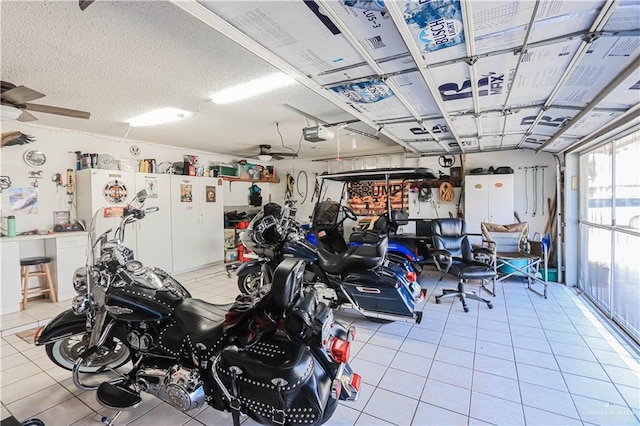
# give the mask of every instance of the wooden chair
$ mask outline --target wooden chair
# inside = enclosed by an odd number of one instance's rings
[[[20,260],[22,285],[22,295],[21,310],[26,309],[28,300],[34,297],[43,295],[44,297],[49,298],[53,303],[57,302],[56,291],[53,285],[49,265],[52,259],[49,257],[42,256],[25,258]],[[29,288],[30,277],[39,277],[40,288]],[[30,270],[31,266],[35,266],[39,268],[34,271]]]

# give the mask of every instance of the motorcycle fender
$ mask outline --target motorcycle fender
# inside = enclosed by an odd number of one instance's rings
[[[252,259],[252,260],[245,262],[240,265],[236,271],[236,273],[238,276],[248,271],[253,268],[257,268],[260,272],[261,268],[261,267],[264,262],[258,259]]]
[[[413,262],[419,262],[424,260],[421,256],[417,256],[409,249],[404,245],[400,243],[393,241],[389,241],[388,246],[387,253],[394,253],[409,260]]]
[[[35,345],[39,346],[48,344],[57,340],[62,339],[77,334],[84,333],[86,330],[86,317],[83,315],[79,316],[75,315],[71,309],[70,309],[58,314],[44,329],[36,331],[36,337],[34,341]]]

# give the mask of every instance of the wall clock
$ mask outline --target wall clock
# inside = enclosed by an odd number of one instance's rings
[[[45,153],[39,150],[29,150],[25,152],[23,157],[25,162],[32,167],[39,167],[43,166],[46,162],[46,157]]]

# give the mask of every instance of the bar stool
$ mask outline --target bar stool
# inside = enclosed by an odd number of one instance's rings
[[[52,302],[57,302],[57,299],[50,272],[49,263],[53,260],[49,257],[39,256],[41,257],[34,257],[24,258],[20,260],[21,270],[21,278],[23,283],[22,294],[23,298],[21,304],[21,310],[26,309],[28,300],[31,297],[42,295],[51,299]],[[31,277],[39,277],[40,287],[38,288],[29,289],[29,281]],[[36,266],[39,268],[34,271],[29,270],[31,266]],[[43,283],[43,277],[47,281]]]

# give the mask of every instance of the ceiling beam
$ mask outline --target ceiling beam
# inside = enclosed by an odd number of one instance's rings
[[[421,74],[443,117],[446,122],[450,132],[452,134],[463,153],[464,148],[457,133],[450,117],[438,90],[434,80],[427,68],[422,52],[418,47],[404,19],[404,15],[398,3],[393,1],[387,1],[385,5],[389,13],[411,55],[412,58],[418,67]]]
[[[315,0],[326,14],[338,28],[342,34],[360,55],[364,58],[366,62],[374,71],[381,80],[392,89],[396,97],[400,102],[422,126],[423,120],[418,112],[404,96],[401,91],[399,86],[386,76],[385,72],[358,39],[344,23],[328,3],[326,0]],[[424,127],[434,140],[440,144],[439,139],[431,130],[431,126],[427,123]],[[441,145],[443,149],[448,150],[444,145]]]
[[[475,37],[473,29],[472,21],[471,2],[464,1],[460,3],[463,19],[463,23],[465,38],[465,44],[467,56],[467,63],[469,67],[469,73],[470,77],[474,110],[474,115],[479,144],[479,149],[482,150],[483,144],[480,137],[483,133],[482,128],[482,124],[480,118],[480,114],[479,94],[477,72],[475,65],[477,58],[475,54]]]
[[[590,37],[584,37],[576,52],[543,106],[534,120],[528,129],[526,133],[532,133],[534,128],[538,125],[545,112],[551,105],[561,90],[576,66],[581,60],[588,50],[589,45],[595,40]],[[603,29],[609,18],[617,6],[618,0],[605,3],[589,29],[588,33],[594,33]],[[526,135],[519,145],[520,147],[525,141]]]
[[[594,109],[594,107],[608,96],[612,91],[637,70],[640,65],[640,56],[639,56],[630,64],[597,94],[591,102],[566,124],[562,127],[549,139],[542,144],[536,151],[538,152],[554,142],[581,119]]]
[[[194,0],[169,0],[176,6],[222,34],[270,64],[334,105],[340,108],[352,116],[375,129],[380,127],[375,122],[338,98],[335,94],[328,91],[272,52],[267,49],[226,21]],[[414,150],[394,135],[381,128],[380,132],[399,145],[408,150]]]
[[[502,147],[504,140],[504,134],[507,124],[508,117],[511,113],[507,114],[508,109],[507,107],[510,97],[513,92],[513,89],[517,74],[520,67],[522,58],[527,51],[527,44],[535,23],[540,0],[536,0],[522,45],[520,48],[514,71],[511,78],[511,85],[508,85],[507,94],[502,109],[503,117],[504,115],[503,122],[502,135],[500,142],[500,147]]]

